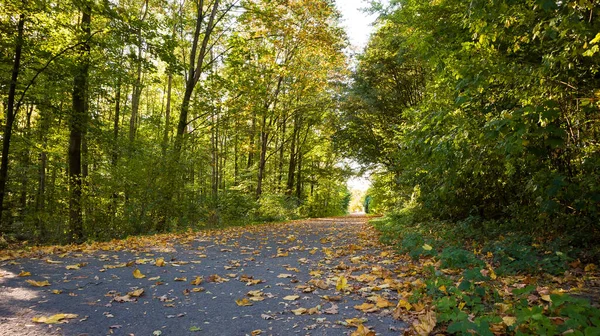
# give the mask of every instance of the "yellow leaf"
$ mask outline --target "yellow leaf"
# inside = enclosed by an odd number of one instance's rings
[[[286,296],[282,299],[288,301],[292,301],[296,300],[300,298],[300,296],[296,295],[288,295],[290,296]]]
[[[139,297],[144,293],[144,289],[138,289],[128,293],[129,296],[135,297]]]
[[[541,298],[544,301],[548,302],[552,302],[552,300],[550,296],[551,295],[542,295]]]
[[[165,263],[164,258],[161,257],[156,260],[155,265],[159,267],[164,267],[165,265]]]
[[[295,314],[293,315],[301,315],[307,312],[308,310],[305,308],[299,308],[291,311]]]
[[[459,310],[461,310],[465,307],[466,303],[467,302],[461,302],[458,306]]]
[[[50,286],[50,282],[49,284],[48,280],[41,281],[27,280],[26,281],[26,282],[33,286],[38,287]]]
[[[375,336],[376,334],[375,332],[370,330],[367,328],[362,324],[360,324],[359,326],[358,324],[358,329],[351,334],[351,336]]]
[[[187,277],[178,277],[173,280],[175,281],[180,281],[184,282],[187,281]]]
[[[427,251],[431,251],[432,250],[432,246],[431,246],[427,244],[426,244],[422,246],[423,249]]]
[[[514,325],[515,324],[517,319],[515,317],[507,316],[503,316],[502,319],[505,325],[509,327]]]
[[[244,299],[235,300],[236,304],[239,306],[251,306],[254,304],[251,301],[246,298],[242,298]]]
[[[20,277],[24,277],[31,276],[31,273],[29,272],[22,271],[17,275]]]
[[[55,290],[57,289],[50,291],[54,294],[60,294],[64,291],[60,290]]]
[[[585,266],[584,271],[587,272],[592,272],[596,270],[596,265],[594,264],[589,264]]]
[[[438,288],[441,292],[446,292],[447,290],[445,285],[443,285]]]
[[[145,278],[145,275],[141,273],[142,272],[138,269],[135,269],[133,272],[133,274],[134,278],[141,279],[141,278]]]
[[[412,309],[412,306],[408,301],[400,299],[397,305],[397,307],[401,308],[405,308],[408,311]]]
[[[195,279],[191,281],[191,284],[196,286],[200,285],[203,281],[202,277],[198,276],[197,275]]]
[[[78,317],[78,315],[74,314],[57,314],[49,317],[36,317],[32,318],[32,321],[38,323],[54,324],[58,323],[62,323],[64,319],[73,319]]]
[[[357,327],[364,323],[366,323],[368,320],[365,318],[354,318],[350,319],[346,319],[345,321],[348,326],[352,326]]]
[[[598,33],[595,37],[595,38],[590,41],[591,44],[595,44],[599,42],[600,42],[600,33]]]
[[[80,268],[80,266],[78,265],[67,265],[66,268],[68,270],[79,270]]]
[[[437,323],[436,313],[432,311],[428,311],[426,314],[418,316],[418,321],[413,322],[413,328],[416,333],[421,336],[428,336],[434,329]]]
[[[360,310],[364,312],[372,312],[373,309],[377,310],[377,309],[374,304],[366,303],[362,303],[364,304],[354,306],[355,309]]]
[[[54,261],[50,259],[44,260],[47,262],[45,263],[52,264],[61,264],[64,262],[60,261]]]
[[[376,300],[376,306],[379,308],[386,308],[394,306],[391,302],[383,298],[379,297]]]
[[[336,286],[336,290],[341,292],[346,290],[348,287],[347,280],[344,276],[340,276],[337,281]]]

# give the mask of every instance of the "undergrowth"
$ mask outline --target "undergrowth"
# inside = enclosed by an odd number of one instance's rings
[[[400,211],[371,221],[381,233],[382,242],[396,246],[399,252],[407,254],[414,260],[429,260],[430,267],[425,280],[426,286],[413,292],[411,301],[416,302],[427,296],[435,310],[440,331],[460,335],[500,335],[504,334],[523,335],[600,335],[600,310],[595,302],[580,293],[587,280],[596,268],[589,256],[598,256],[597,252],[573,247],[573,238],[567,235],[560,236],[544,235],[540,238],[533,236],[531,232],[522,232],[515,223],[484,222],[474,216],[458,223],[433,220],[415,208],[408,207]]]

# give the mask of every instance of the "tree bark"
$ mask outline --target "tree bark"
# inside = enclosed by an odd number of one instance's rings
[[[90,4],[86,2],[81,10],[82,12],[81,29],[84,34],[85,42],[81,47],[78,63],[77,72],[74,78],[74,84],[72,96],[73,109],[69,123],[70,132],[68,157],[69,165],[69,185],[70,189],[69,208],[69,228],[70,234],[68,239],[72,242],[79,242],[83,240],[82,186],[82,142],[87,120],[86,113],[86,108],[87,90],[89,71],[89,57],[90,47],[87,41],[90,35],[91,13],[91,9]]]
[[[168,146],[170,129],[171,127],[171,106],[172,84],[173,76],[170,72],[168,75],[167,93],[165,115],[165,127],[163,135],[162,148],[162,153],[163,159],[166,155],[166,151]]]
[[[203,12],[204,0],[200,0],[197,7],[197,17],[195,30],[192,45],[188,75],[186,82],[184,96],[182,102],[175,143],[176,160],[178,160],[183,144],[185,131],[188,124],[188,119],[191,97],[195,87],[199,80],[203,70],[204,62],[206,56],[208,52],[208,43],[211,35],[215,27],[215,20],[220,2],[220,0],[214,0],[208,22],[204,31],[204,35],[199,53],[197,54],[198,45],[202,28],[202,23],[205,17],[205,13]]]
[[[138,26],[137,35],[138,51],[137,56],[137,60],[136,79],[134,85],[132,97],[132,111],[130,119],[129,132],[129,139],[130,143],[134,143],[138,122],[139,109],[142,90],[142,63],[143,49],[142,28]],[[148,9],[148,0],[146,0],[144,5],[145,9],[141,18],[141,23],[144,22],[147,15]]]
[[[6,220],[1,217],[4,209],[4,200],[6,192],[6,187],[8,175],[8,166],[9,160],[10,144],[14,122],[17,112],[15,108],[15,102],[16,90],[20,68],[23,43],[25,16],[24,14],[20,14],[17,26],[17,37],[15,45],[15,53],[7,103],[7,109],[3,141],[2,155],[0,167],[0,232],[4,232],[7,228],[5,224]]]
[[[290,154],[288,170],[288,177],[286,187],[286,194],[289,196],[293,195],[293,190],[295,183],[296,157],[297,159],[296,146],[298,141],[300,124],[299,115],[294,115],[294,124],[293,129],[292,140],[290,148]]]

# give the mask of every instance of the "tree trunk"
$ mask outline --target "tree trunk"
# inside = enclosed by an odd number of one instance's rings
[[[121,105],[121,92],[122,80],[120,75],[117,80],[117,84],[115,96],[115,113],[113,127],[113,141],[112,162],[112,166],[116,167],[118,161],[119,153],[119,146],[118,142],[119,132],[120,119]]]
[[[250,140],[249,148],[248,157],[246,168],[249,171],[254,163],[254,148],[255,144],[256,128],[256,114],[253,110],[252,116],[252,120],[250,134],[249,140]]]
[[[28,168],[30,164],[30,155],[29,146],[25,145],[21,154],[22,166],[26,169],[23,169],[21,179],[21,190],[20,201],[21,213],[25,210],[27,206],[27,198],[28,176]],[[31,122],[31,118],[34,108],[33,104],[27,108],[25,130],[24,128],[23,137],[27,140],[30,136]]]
[[[15,54],[7,103],[7,109],[3,141],[2,155],[0,167],[0,232],[6,231],[7,227],[5,224],[6,219],[2,220],[2,215],[4,208],[4,199],[6,192],[6,187],[8,175],[8,169],[10,145],[14,121],[17,113],[15,106],[16,87],[18,82],[18,77],[20,69],[24,30],[25,15],[20,13],[17,29],[17,37],[15,45]]]
[[[301,150],[302,149],[299,149],[298,154],[298,169],[297,176],[296,193],[296,197],[300,202],[302,195],[302,166],[303,154]]]
[[[136,79],[134,85],[132,97],[132,111],[130,119],[129,132],[129,140],[131,144],[134,141],[138,123],[138,119],[139,109],[142,90],[142,62],[143,50],[142,46],[143,42],[142,37],[142,30],[140,26],[137,30],[137,39],[138,47],[137,60]],[[148,9],[148,0],[146,0],[144,5],[145,9],[140,21],[143,23],[147,15]]]
[[[163,135],[162,148],[162,156],[165,157],[166,155],[166,151],[168,146],[170,129],[171,127],[171,106],[172,84],[173,76],[170,72],[168,75],[167,96],[165,116],[165,127]]]
[[[83,240],[82,188],[82,159],[81,155],[83,135],[84,133],[86,119],[86,103],[89,66],[89,57],[90,47],[87,41],[81,47],[78,63],[77,72],[74,78],[74,84],[72,96],[73,109],[69,123],[70,132],[68,157],[69,165],[69,185],[70,189],[69,210],[69,227],[70,231],[69,240],[72,242],[79,242]],[[81,30],[83,31],[85,41],[89,40],[91,19],[91,9],[90,4],[86,2],[82,11]]]
[[[201,31],[205,15],[203,11],[204,1],[200,0],[197,6],[197,17],[195,30],[193,38],[188,75],[186,82],[185,93],[182,102],[175,143],[176,160],[178,161],[183,144],[185,131],[188,124],[188,119],[191,97],[195,87],[199,80],[203,71],[204,61],[208,51],[208,43],[211,35],[215,27],[215,20],[219,6],[221,0],[214,0],[208,22],[204,30],[204,35],[198,55],[197,50]]]
[[[263,117],[260,136],[261,144],[261,148],[259,162],[257,184],[256,195],[256,199],[259,199],[262,194],[262,186],[264,174],[266,163],[266,155],[268,147],[268,138],[269,134],[267,131],[267,127],[266,123],[267,119],[266,114]]]
[[[278,173],[277,182],[277,190],[279,191],[281,188],[281,186],[283,178],[284,156],[285,152],[285,141],[287,121],[287,117],[285,114],[284,117],[282,121],[281,132],[281,140],[280,138],[281,143],[279,151]]]
[[[297,158],[296,147],[298,141],[299,133],[299,128],[300,124],[298,114],[294,118],[294,125],[291,144],[290,149],[290,155],[288,171],[288,177],[286,187],[286,194],[290,196],[293,194],[293,190],[295,182],[296,158]]]

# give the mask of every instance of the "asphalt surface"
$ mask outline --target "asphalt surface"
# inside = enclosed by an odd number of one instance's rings
[[[0,335],[294,335],[349,335],[358,328],[345,325],[347,319],[358,318],[379,335],[399,335],[406,324],[391,317],[394,306],[367,313],[353,307],[367,302],[367,298],[375,294],[396,303],[398,298],[393,288],[372,288],[394,273],[395,264],[390,262],[391,250],[378,244],[374,231],[363,216],[290,222],[283,224],[269,224],[190,234],[175,239],[169,236],[160,236],[104,246],[104,250],[83,248],[0,261]],[[47,317],[60,313],[78,315],[59,324],[36,323],[31,319],[42,316]],[[388,275],[366,281],[357,281],[356,276],[374,273]],[[348,287],[338,293],[336,286],[340,276],[348,277]],[[26,280],[48,281],[49,286],[35,287]],[[313,309],[297,316],[293,311],[299,308]],[[138,297],[125,295],[140,289],[145,291]],[[136,269],[146,277],[140,278],[133,277]],[[249,291],[260,291],[253,301]],[[165,262],[163,266],[156,266],[161,257]],[[199,276],[202,284],[191,284]],[[80,269],[66,269],[77,264]]]

